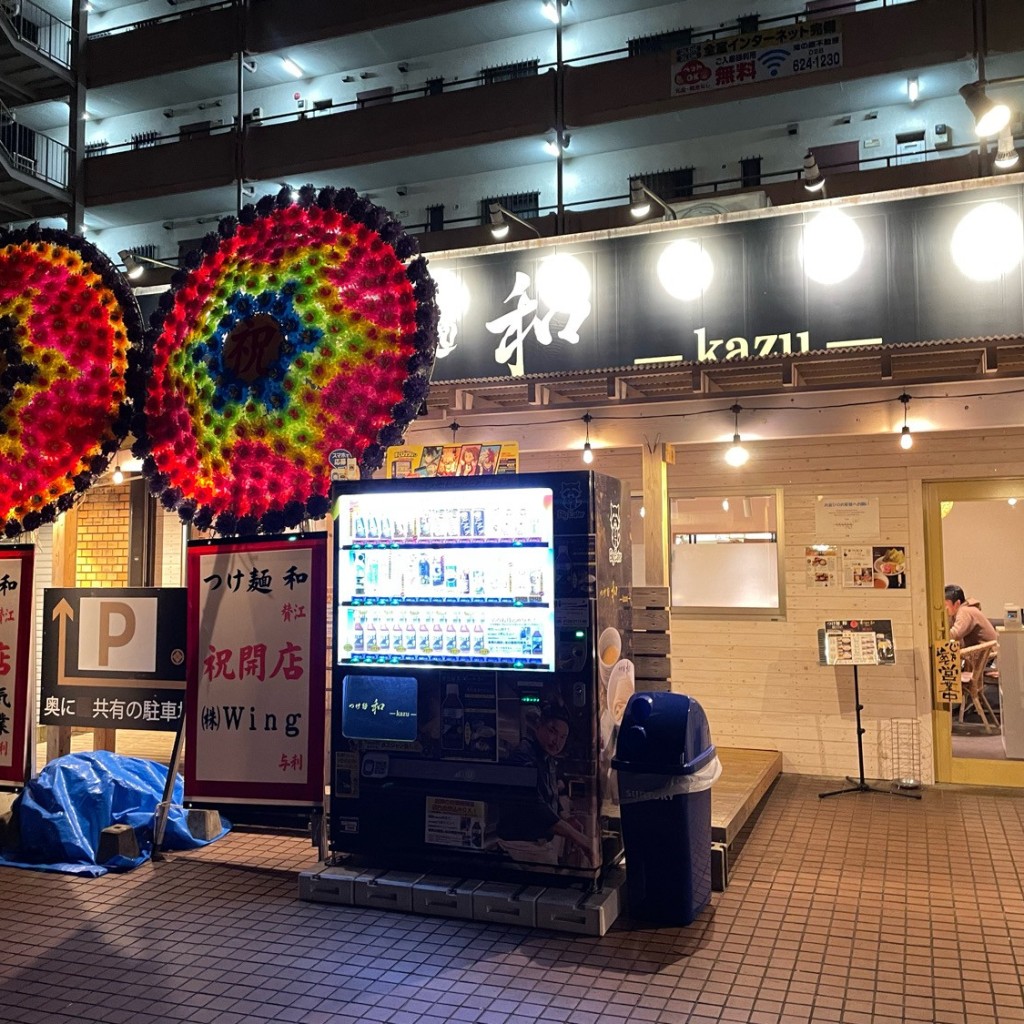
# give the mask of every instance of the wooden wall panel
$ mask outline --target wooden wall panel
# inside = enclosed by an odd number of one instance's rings
[[[707,711],[716,744],[781,750],[786,771],[829,776],[856,774],[857,764],[851,669],[821,668],[817,661],[816,632],[826,619],[891,618],[898,658],[895,666],[860,669],[867,775],[892,780],[900,751],[893,749],[894,722],[916,721],[920,748],[920,773],[925,781],[933,780],[929,654],[923,525],[920,517],[922,480],[1024,475],[1024,428],[918,436],[913,450],[902,451],[893,436],[807,438],[750,443],[750,463],[738,471],[723,463],[723,445],[677,446],[677,465],[669,467],[669,495],[735,494],[737,486],[782,487],[786,610],[781,620],[699,617],[675,611],[672,621],[672,689],[697,698]],[[908,554],[908,584],[905,590],[818,589],[807,586],[804,568],[804,547],[832,539],[815,536],[815,504],[818,496],[877,496],[880,504],[880,534],[872,543],[906,546]]]

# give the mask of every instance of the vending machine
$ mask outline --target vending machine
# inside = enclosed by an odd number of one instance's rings
[[[511,869],[594,877],[621,856],[621,837],[610,766],[616,724],[635,685],[630,641],[628,493],[620,482],[588,471],[503,476],[338,482],[333,492],[335,556],[331,750],[330,845],[336,853],[364,854],[387,866],[471,874]]]

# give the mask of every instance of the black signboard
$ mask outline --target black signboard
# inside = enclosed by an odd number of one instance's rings
[[[83,588],[44,590],[43,647],[39,720],[40,725],[174,731],[181,720],[185,690],[186,596],[185,588]]]
[[[1005,185],[907,199],[807,208],[720,224],[689,226],[599,239],[566,237],[557,244],[430,260],[439,287],[442,321],[433,381],[478,380],[633,367],[647,363],[717,363],[739,359],[988,336],[1019,336],[1024,330],[1024,279],[1019,258],[989,280],[973,280],[953,258],[953,238],[966,216],[989,204],[999,204],[1015,215],[1018,234],[1024,196],[1021,185]],[[830,248],[850,264],[836,269],[826,257]],[[823,239],[823,253],[815,250],[815,238]]]

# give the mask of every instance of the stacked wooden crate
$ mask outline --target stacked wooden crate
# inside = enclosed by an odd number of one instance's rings
[[[669,587],[642,587],[632,588],[632,647],[635,670],[636,691],[670,691],[670,667],[671,639],[670,634]]]

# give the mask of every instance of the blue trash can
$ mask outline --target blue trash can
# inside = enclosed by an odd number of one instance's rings
[[[696,700],[677,693],[637,693],[630,698],[620,727],[612,765],[617,771],[626,862],[626,882],[631,916],[662,924],[689,925],[711,900],[711,786],[721,773],[705,713]]]

